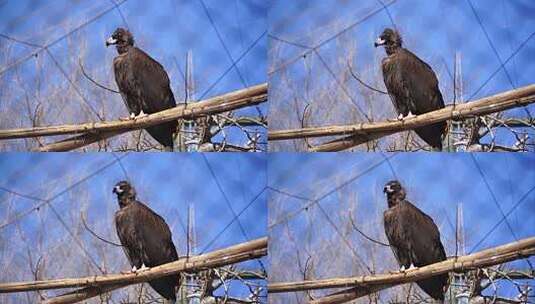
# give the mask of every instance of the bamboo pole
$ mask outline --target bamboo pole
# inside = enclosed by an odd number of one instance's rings
[[[89,145],[98,141],[113,137],[122,133],[123,132],[106,132],[108,133],[92,134],[84,134],[69,138],[53,143],[37,148],[32,151],[36,152],[63,152],[68,151]]]
[[[535,237],[525,239],[500,246],[488,249],[472,254],[455,258],[407,271],[387,274],[370,275],[347,278],[339,278],[293,282],[273,283],[268,285],[268,292],[273,293],[302,291],[306,290],[336,288],[345,288],[349,287],[358,288],[368,288],[376,286],[383,286],[396,285],[420,280],[441,274],[453,271],[462,272],[477,268],[487,267],[535,255]]]
[[[375,286],[354,288],[349,289],[340,291],[336,293],[310,301],[310,304],[340,304],[374,293],[391,287],[395,285],[383,285],[379,286]]]
[[[28,282],[0,283],[0,293],[6,293],[28,291],[51,289],[79,287],[97,287],[122,284],[127,285],[149,281],[161,277],[171,275],[186,271],[193,272],[211,268],[220,267],[244,261],[261,257],[267,255],[267,237],[264,237],[205,254],[184,259],[154,267],[141,272],[124,274],[113,274],[98,276],[91,276],[79,278],[56,279]]]
[[[110,292],[117,289],[128,286],[130,284],[118,284],[116,285],[109,285],[98,287],[88,287],[80,289],[48,299],[42,302],[42,304],[70,304],[79,302],[105,293]]]
[[[38,152],[61,152],[68,151],[92,144],[92,143],[112,137],[122,133],[123,132],[107,132],[109,133],[93,134],[85,134],[69,138],[50,144],[40,147],[34,150]],[[255,118],[243,117],[239,117],[234,121],[241,126],[256,126],[267,125],[267,121],[263,120],[258,120]],[[230,124],[228,121],[226,124]]]
[[[129,284],[119,284],[117,285],[111,285],[100,287],[88,287],[80,289],[49,299],[42,304],[66,304],[75,303],[83,300],[88,299],[107,292],[127,286]],[[265,275],[258,273],[249,273],[240,274],[239,277],[244,280],[265,280]]]
[[[381,132],[368,135],[353,135],[333,140],[320,145],[311,147],[309,150],[311,152],[325,152],[340,151],[374,140],[396,133],[397,132]]]
[[[267,100],[267,83],[262,84],[235,91],[225,94],[187,105],[179,105],[176,107],[136,119],[121,121],[123,120],[104,122],[92,122],[73,125],[63,125],[43,127],[13,129],[5,130],[0,130],[0,139],[9,139],[74,134],[81,134],[88,133],[90,134],[120,131],[123,132],[146,128],[155,125],[178,119],[192,119],[207,115],[215,114],[229,111],[262,103]]]
[[[357,137],[356,144],[361,143],[367,138],[379,134],[383,136],[451,119],[458,120],[476,116],[484,115],[502,111],[513,108],[527,105],[535,101],[535,84],[527,86],[480,99],[472,102],[455,105],[451,105],[442,109],[405,119],[401,120],[383,122],[361,123],[352,125],[313,127],[299,129],[270,131],[268,134],[268,140],[284,140],[300,138],[348,135]],[[337,150],[350,147],[346,144],[342,146],[336,146]],[[313,151],[324,151],[323,147],[315,147]]]

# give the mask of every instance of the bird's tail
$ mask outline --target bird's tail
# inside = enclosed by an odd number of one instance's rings
[[[164,151],[168,152],[172,152],[174,146],[173,135],[174,131],[175,133],[177,121],[172,121],[163,124],[150,127],[146,128],[147,132],[163,146]]]

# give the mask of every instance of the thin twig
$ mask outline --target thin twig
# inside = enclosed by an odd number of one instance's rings
[[[356,79],[360,84],[373,91],[383,94],[388,95],[388,93],[384,91],[377,89],[369,85],[364,82],[359,78],[356,75],[353,71],[352,67],[349,61],[349,59],[347,62],[348,68],[352,77]]]
[[[89,228],[87,224],[84,216],[82,212],[80,216],[84,227],[86,229],[94,236],[100,240],[108,244],[113,245],[119,247],[124,247],[120,244],[119,244],[109,241],[98,235],[92,230]]]
[[[357,227],[354,222],[352,215],[349,216],[349,217],[352,227],[364,237],[370,241],[377,244],[387,247],[390,247],[390,245],[376,240],[368,236],[359,229]]]
[[[85,71],[82,64],[81,59],[79,59],[79,64],[82,74],[90,81],[96,85],[101,88],[109,91],[115,93],[120,94],[120,92],[109,88],[105,86],[100,84],[91,78]]]

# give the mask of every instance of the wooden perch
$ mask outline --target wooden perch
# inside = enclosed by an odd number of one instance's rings
[[[353,125],[313,127],[299,129],[270,131],[268,133],[268,140],[284,140],[301,138],[331,136],[349,136],[349,137],[312,148],[311,151],[339,151],[363,143],[367,141],[403,131],[408,130],[442,121],[451,120],[459,120],[498,112],[517,107],[525,106],[531,103],[535,102],[535,84],[527,86],[480,99],[475,101],[456,105],[456,106],[451,105],[439,110],[416,116],[399,121],[376,122],[368,123],[361,123]]]
[[[309,304],[339,304],[347,302],[370,294],[375,293],[380,291],[395,286],[393,285],[379,285],[377,286],[363,287],[353,288],[345,290],[340,291],[327,296],[310,301]]]
[[[53,298],[47,300],[42,304],[60,304],[75,303],[83,300],[88,299],[107,292],[127,286],[128,284],[118,284],[116,285],[111,285],[100,287],[88,287],[76,290]],[[240,274],[240,278],[244,280],[265,280],[265,275],[260,273],[246,273],[244,274]]]
[[[123,133],[122,130],[118,132],[112,132],[92,134],[84,134],[69,138],[53,143],[35,149],[35,151],[40,152],[61,152],[68,151],[82,147],[117,135]],[[237,124],[243,127],[246,126],[262,126],[267,125],[267,121],[263,119],[257,120],[259,119],[248,117],[237,117],[233,123]],[[225,124],[229,125],[232,123],[227,121]]]
[[[27,128],[4,130],[0,130],[0,139],[10,139],[71,134],[94,134],[110,132],[125,132],[140,129],[178,119],[193,119],[208,115],[216,114],[254,105],[267,101],[267,83],[262,84],[235,91],[222,95],[210,98],[199,102],[191,103],[186,106],[180,105],[174,108],[145,116],[141,118],[125,121],[93,122],[74,125],[63,125],[43,127]]]
[[[91,144],[120,134],[124,132],[106,132],[108,133],[90,134],[84,134],[69,138],[53,143],[34,149],[34,152],[63,152],[68,151],[89,145]]]
[[[80,289],[48,299],[42,302],[42,304],[67,304],[76,303],[100,295],[104,293],[110,292],[117,289],[128,286],[130,284],[119,284],[115,285],[109,285],[98,287],[88,287]]]
[[[268,285],[268,292],[273,293],[302,291],[306,290],[336,288],[342,288],[353,287],[350,290],[336,293],[325,298],[316,300],[310,303],[341,303],[378,291],[378,290],[405,283],[413,282],[441,274],[451,272],[465,272],[473,269],[491,266],[535,255],[535,236],[527,239],[488,249],[472,254],[451,259],[412,270],[387,274],[370,275],[347,278],[341,278],[314,280],[295,282],[273,283]]]
[[[209,253],[180,260],[148,269],[144,271],[136,273],[120,274],[115,274],[77,278],[60,279],[26,282],[4,283],[0,284],[0,293],[4,293],[28,291],[51,289],[79,287],[87,287],[84,292],[77,291],[48,300],[46,303],[73,303],[99,294],[105,292],[132,284],[144,282],[157,278],[186,271],[193,272],[234,264],[243,261],[258,258],[267,255],[267,237],[266,237],[243,243]]]

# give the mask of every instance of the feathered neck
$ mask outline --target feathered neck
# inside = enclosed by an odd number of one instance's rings
[[[395,54],[400,50],[402,49],[401,45],[397,44],[393,44],[389,45],[385,45],[385,51],[388,56],[394,55]]]
[[[136,200],[135,195],[133,195],[129,193],[123,193],[118,195],[118,203],[120,208],[122,208],[126,207]]]
[[[403,190],[399,192],[391,193],[387,194],[387,199],[388,207],[391,208],[392,208],[400,204],[404,201],[406,196]]]
[[[127,53],[130,49],[134,47],[133,45],[127,44],[117,44],[116,47],[117,52],[121,55]]]

